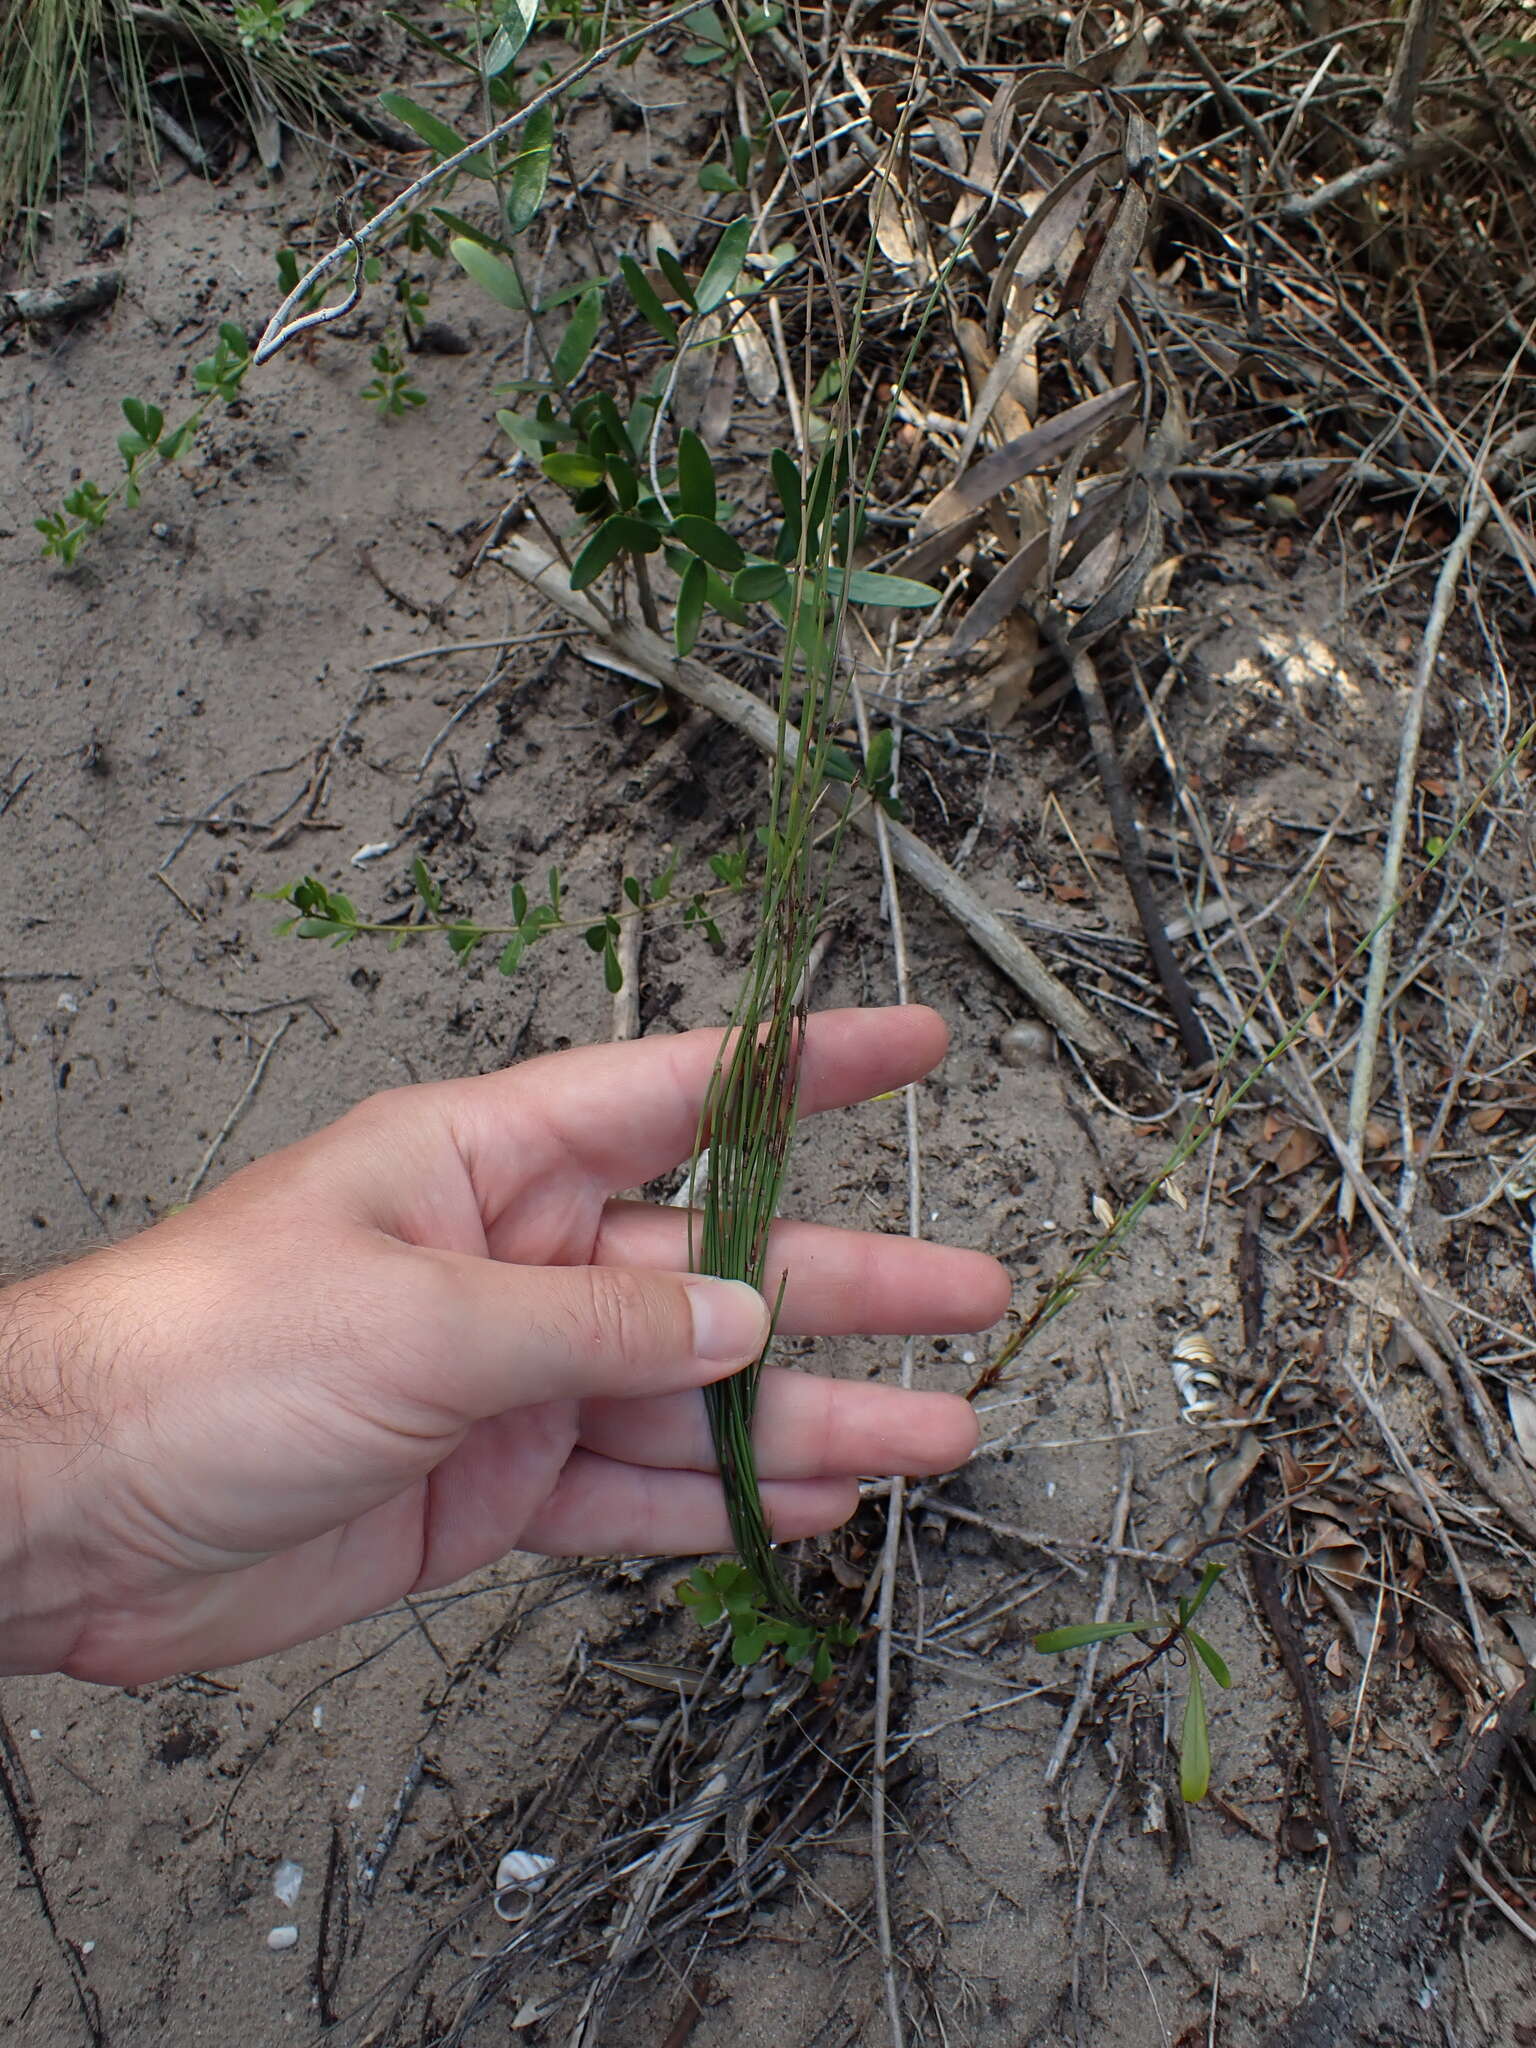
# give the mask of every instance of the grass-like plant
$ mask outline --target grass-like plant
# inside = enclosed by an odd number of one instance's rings
[[[799,541],[778,696],[778,741],[772,765],[759,920],[730,1039],[708,1090],[695,1153],[709,1147],[709,1168],[689,1258],[696,1270],[748,1282],[771,1296],[776,1313],[785,1278],[768,1271],[768,1238],[779,1204],[796,1124],[800,1049],[804,1030],[806,970],[823,914],[828,877],[845,812],[834,829],[831,846],[817,850],[817,824],[828,788],[833,734],[843,695],[835,654],[839,609],[828,592],[830,522],[816,510],[828,506],[841,461],[835,448],[824,451],[811,480]],[[745,1371],[706,1389],[706,1399],[737,1556],[756,1578],[767,1609],[783,1619],[799,1609],[777,1566],[757,1480],[752,1431],[761,1359]],[[791,715],[797,683],[802,686],[797,740]]]
[[[280,0],[159,0],[153,5],[133,4],[133,0],[12,0],[0,16],[0,241],[30,255],[71,134],[91,140],[91,96],[98,82],[110,86],[141,153],[152,161],[156,148],[149,82],[156,51],[189,52],[221,83],[253,130],[277,118],[304,128],[326,124],[340,100],[314,60],[295,45],[286,32],[304,9]]]

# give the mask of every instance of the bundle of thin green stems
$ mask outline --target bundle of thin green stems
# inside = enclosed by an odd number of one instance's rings
[[[769,1235],[779,1204],[796,1125],[809,960],[825,911],[828,883],[847,813],[842,811],[818,846],[817,824],[827,784],[827,763],[844,696],[835,651],[841,607],[830,600],[825,559],[797,573],[778,696],[778,742],[773,763],[760,918],[744,985],[707,1095],[694,1161],[708,1145],[709,1167],[690,1250],[695,1270],[748,1282],[771,1297],[776,1325],[786,1276],[768,1270]],[[762,1357],[743,1371],[706,1389],[707,1406],[736,1552],[755,1577],[765,1609],[789,1618],[801,1608],[779,1569],[760,1492],[752,1439]],[[819,467],[808,494],[812,502],[831,482],[832,471]],[[796,682],[803,683],[798,742],[793,738],[792,705]],[[835,451],[823,451],[822,465],[836,463]],[[797,674],[796,649],[805,657]]]
[[[848,405],[851,366],[858,356],[872,276],[873,247],[866,251],[849,318],[834,301],[829,310],[844,376],[831,432],[802,488],[803,507],[778,691],[778,741],[773,762],[761,912],[748,971],[704,1105],[694,1153],[694,1186],[706,1146],[709,1170],[690,1238],[690,1263],[695,1271],[746,1281],[769,1296],[776,1328],[787,1275],[768,1270],[769,1237],[786,1175],[796,1123],[809,965],[851,805],[841,805],[826,831],[817,830],[828,788],[828,764],[849,696],[838,662],[847,583],[832,567],[836,536],[848,567],[870,483],[896,413],[891,399],[864,453],[862,484],[851,478],[857,452]],[[752,1432],[758,1387],[768,1348],[750,1367],[704,1391],[736,1554],[756,1579],[761,1611],[792,1621],[804,1612],[777,1563],[758,1478]],[[929,288],[894,383],[904,390],[928,326],[969,237],[963,233]],[[797,737],[792,716],[797,686],[802,689]],[[810,390],[804,392],[802,417],[810,417]]]

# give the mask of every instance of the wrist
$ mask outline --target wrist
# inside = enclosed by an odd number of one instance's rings
[[[56,1670],[66,1662],[81,1628],[82,1537],[81,1480],[101,1427],[84,1398],[82,1368],[92,1347],[88,1317],[68,1299],[62,1276],[51,1276],[0,1290],[0,1676]]]

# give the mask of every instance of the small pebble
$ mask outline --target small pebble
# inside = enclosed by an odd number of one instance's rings
[[[324,1724],[324,1703],[318,1703],[313,1707],[311,1717],[313,1729],[320,1730]]]
[[[272,1886],[274,1895],[283,1905],[291,1907],[295,1904],[301,1890],[304,1878],[303,1865],[291,1859],[283,1859],[274,1869]]]
[[[269,1949],[275,1952],[283,1951],[296,1947],[299,1938],[297,1927],[292,1925],[283,1925],[272,1927],[266,1938],[266,1943]]]
[[[1032,1019],[1022,1019],[1003,1032],[999,1041],[999,1051],[1004,1064],[1017,1069],[1029,1068],[1050,1057],[1054,1043],[1053,1033],[1043,1023]]]
[[[367,1785],[363,1782],[359,1782],[354,1788],[346,1803],[349,1811],[357,1811],[362,1805],[366,1795]]]

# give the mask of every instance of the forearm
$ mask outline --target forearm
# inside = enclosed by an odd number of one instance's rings
[[[56,1670],[68,1661],[82,1622],[79,1487],[101,1427],[86,1397],[93,1377],[91,1319],[63,1273],[0,1290],[0,1675]]]

